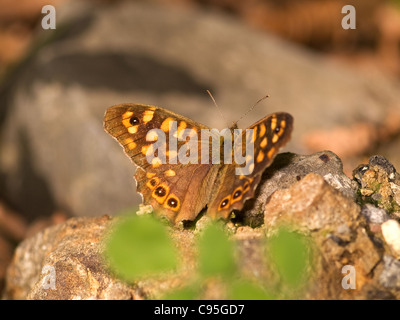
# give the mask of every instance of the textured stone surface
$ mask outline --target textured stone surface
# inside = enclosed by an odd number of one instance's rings
[[[389,161],[382,156],[377,155],[370,157],[368,164],[360,164],[353,172],[354,180],[358,182],[357,200],[360,204],[371,203],[380,208],[384,209],[393,216],[400,217],[400,175]]]
[[[16,251],[11,265],[8,269],[4,299],[79,299],[133,299],[136,295],[136,291],[114,278],[108,273],[102,258],[103,243],[101,241],[106,227],[110,225],[110,218],[105,217],[91,219],[83,218],[70,219],[66,223],[49,228],[22,242]],[[50,267],[54,272],[54,289],[50,285]]]
[[[273,227],[276,223],[276,219],[284,212],[287,219],[290,216],[294,223],[300,227],[302,221],[307,222],[307,229],[320,229],[326,226],[332,227],[333,225],[339,226],[349,221],[355,223],[359,223],[358,218],[360,211],[359,206],[351,199],[349,199],[337,192],[326,183],[322,177],[314,173],[310,173],[305,177],[289,189],[276,191],[267,202],[264,214],[266,227]],[[319,208],[321,203],[326,207]],[[306,219],[301,215],[307,215]],[[318,207],[313,204],[318,203]],[[323,201],[319,198],[323,198]]]
[[[298,155],[291,153],[278,154],[273,163],[264,173],[261,181],[257,190],[255,199],[250,200],[246,203],[245,208],[244,219],[247,224],[255,226],[263,223],[263,215],[265,203],[272,193],[277,190],[289,188],[293,184],[301,179],[311,172],[319,174],[333,187],[346,196],[354,199],[357,188],[357,184],[344,174],[341,160],[333,153],[329,151],[323,151],[309,155]]]
[[[172,290],[183,286],[192,281],[196,266],[195,236],[196,232],[188,230],[170,229],[171,235],[180,253],[180,268],[176,274],[171,274],[155,279],[143,279],[131,285],[127,285],[110,275],[108,266],[103,257],[104,244],[103,240],[112,224],[117,218],[104,217],[98,218],[72,218],[63,224],[49,228],[22,242],[16,251],[7,272],[6,286],[3,299],[76,299],[103,299],[114,300],[147,299],[156,298]],[[243,261],[240,268],[244,273],[250,274],[261,269],[260,261],[254,253],[260,250],[263,237],[262,231],[244,227],[237,231],[234,237],[238,243],[238,253]],[[51,288],[49,278],[50,272],[45,268],[53,267],[55,278],[55,289]],[[209,298],[213,296],[213,286],[203,294]],[[203,217],[204,223],[210,219]]]
[[[390,219],[381,224],[381,228],[383,237],[391,249],[393,253],[393,254],[396,258],[400,258],[400,225],[397,220],[392,219]]]
[[[42,32],[43,44],[26,60],[1,93],[0,190],[25,216],[50,215],[58,208],[76,216],[114,214],[126,207],[140,203],[132,177],[135,170],[116,142],[103,132],[102,119],[107,106],[125,102],[137,102],[158,105],[190,117],[211,127],[222,128],[241,117],[255,101],[269,93],[270,98],[257,106],[238,124],[243,128],[271,112],[286,111],[293,114],[295,120],[292,141],[286,148],[292,152],[305,153],[301,136],[310,129],[334,127],[338,124],[345,126],[359,119],[378,121],[385,118],[388,106],[395,105],[400,99],[398,88],[392,82],[377,75],[358,74],[322,59],[318,55],[245,26],[230,17],[215,13],[160,6],[143,2],[124,1],[96,7],[91,2],[71,1],[66,7],[57,6],[57,30]],[[210,89],[227,120],[223,121],[205,89]]]
[[[314,285],[307,293],[308,298],[358,299],[381,298],[399,298],[400,292],[396,290],[392,291],[392,287],[382,287],[379,270],[385,264],[382,259],[383,250],[380,241],[368,235],[368,224],[361,212],[360,207],[350,198],[346,197],[328,185],[321,176],[311,173],[287,190],[279,190],[273,194],[265,207],[265,227],[268,233],[272,234],[278,225],[289,225],[294,229],[309,235],[315,242],[315,248],[317,253],[318,261],[315,266]],[[356,274],[356,289],[345,289],[341,286],[343,275],[342,268],[347,265],[354,267]]]
[[[265,251],[270,236],[274,235],[277,227],[282,225],[289,226],[294,231],[304,234],[308,239],[314,254],[311,281],[300,297],[307,299],[400,299],[399,283],[400,275],[399,261],[393,256],[389,243],[385,242],[381,232],[370,233],[367,219],[361,213],[361,209],[353,200],[332,187],[319,175],[310,173],[287,189],[278,190],[271,195],[265,206],[265,225],[258,228],[228,224],[231,236],[236,244],[236,254],[240,275],[264,285],[274,284],[279,287],[279,279],[272,275],[266,260]],[[157,278],[142,279],[131,285],[126,285],[109,274],[107,265],[102,257],[103,244],[102,240],[107,233],[107,229],[117,218],[73,218],[61,225],[49,228],[26,240],[18,247],[7,273],[6,289],[3,298],[8,299],[154,299],[174,290],[184,287],[195,279],[197,266],[196,237],[210,218],[204,216],[197,222],[196,229],[179,229],[171,227],[169,231],[178,249],[180,260],[178,272]],[[202,297],[222,299],[226,297],[226,290],[220,287],[220,283],[211,281],[203,287]],[[350,266],[355,269],[356,289],[346,289],[342,288],[343,266]],[[55,290],[44,286],[48,272],[42,268],[46,266],[53,266],[56,273]]]
[[[376,207],[374,205],[367,203],[362,208],[361,213],[364,215],[368,222],[375,224],[381,224],[389,219],[389,217],[387,213],[384,209]]]

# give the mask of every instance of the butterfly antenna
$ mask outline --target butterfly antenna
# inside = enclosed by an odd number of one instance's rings
[[[236,124],[246,116],[247,116],[247,114],[251,112],[258,104],[270,96],[268,94],[266,95],[257,101],[252,107],[247,110],[247,112],[244,112],[246,113],[242,115],[240,119],[235,122]]]
[[[222,118],[225,123],[227,122],[222,112],[221,111],[221,110],[217,104],[216,101],[213,96],[209,90],[206,90],[208,94],[212,100],[215,106],[219,112]]]

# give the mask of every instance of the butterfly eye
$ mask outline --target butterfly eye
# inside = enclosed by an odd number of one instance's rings
[[[155,191],[156,195],[159,197],[163,197],[166,195],[166,191],[165,188],[162,187],[158,187]]]
[[[242,192],[241,190],[238,190],[234,193],[233,198],[235,199],[241,196]]]
[[[228,205],[229,201],[228,197],[227,199],[225,199],[221,202],[220,207],[220,209],[222,209]]]
[[[136,117],[131,117],[129,121],[131,125],[135,125],[139,124],[139,119]]]
[[[155,177],[151,178],[146,184],[146,185],[150,190],[154,190],[155,187],[159,184],[160,180],[159,178]]]
[[[167,200],[169,201],[167,202],[169,207],[176,208],[178,206],[178,202],[175,198],[171,198]]]
[[[163,206],[168,209],[176,212],[179,211],[180,207],[180,203],[178,198],[173,194],[171,194],[167,199]]]

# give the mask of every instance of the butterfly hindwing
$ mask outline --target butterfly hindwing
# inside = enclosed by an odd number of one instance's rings
[[[168,170],[173,170],[175,174],[171,177],[170,173],[166,174],[157,174],[154,172],[145,172],[142,168],[138,168],[135,174],[135,178],[137,182],[137,190],[142,196],[144,204],[151,205],[156,213],[166,217],[171,221],[175,223],[185,220],[194,220],[199,213],[206,205],[210,196],[210,189],[206,186],[213,182],[208,181],[212,178],[212,167],[202,164],[190,164],[185,166],[181,166]]]
[[[233,210],[241,210],[246,200],[253,197],[256,188],[261,179],[262,174],[267,167],[270,166],[274,158],[280,149],[289,141],[293,126],[293,119],[291,115],[286,113],[276,113],[265,117],[248,128],[249,130],[243,132],[241,138],[243,142],[242,154],[246,156],[246,162],[242,165],[235,164],[227,165],[226,173],[222,174],[219,183],[219,188],[212,202],[208,207],[208,213],[213,216],[227,218]],[[250,154],[246,154],[246,144],[253,144]]]

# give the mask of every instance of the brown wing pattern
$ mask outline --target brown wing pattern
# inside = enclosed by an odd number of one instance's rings
[[[272,162],[279,150],[289,141],[293,126],[293,119],[291,115],[286,113],[275,113],[262,119],[248,128],[252,130],[246,140],[246,131],[243,132],[241,139],[247,143],[253,143],[254,147],[254,152],[246,156],[247,162],[242,165],[234,164],[230,165],[226,165],[225,172],[220,174],[218,178],[218,190],[208,208],[209,214],[215,217],[220,217],[227,218],[233,210],[241,210],[246,200],[253,197],[256,188],[261,178],[263,172]],[[246,154],[246,144],[243,143],[243,155]]]
[[[208,128],[185,117],[159,107],[134,104],[124,104],[111,107],[106,111],[104,129],[120,143],[128,157],[139,167],[136,172],[137,190],[143,197],[143,203],[152,205],[156,212],[167,217],[172,221],[193,220],[206,205],[211,191],[207,186],[215,176],[216,169],[212,172],[210,163],[203,165],[198,157],[201,153],[200,130]],[[183,139],[185,134],[190,137],[190,141],[197,147],[197,154],[192,155],[198,159],[190,158],[190,152],[184,152],[188,159],[197,160],[197,163],[180,163],[178,153],[187,141]],[[170,136],[177,139],[169,140]],[[176,144],[170,142],[174,140]]]
[[[209,135],[202,137],[201,130],[209,128],[190,119],[159,107],[136,104],[124,104],[111,107],[106,112],[104,120],[104,129],[118,141],[132,162],[138,166],[135,176],[137,183],[137,191],[142,195],[144,204],[151,205],[158,214],[165,216],[174,223],[184,220],[194,220],[201,210],[207,205],[210,216],[227,218],[232,211],[242,209],[245,201],[252,197],[264,171],[272,162],[279,149],[285,145],[290,138],[294,120],[288,113],[277,113],[267,116],[248,128],[250,135],[246,137],[246,131],[239,137],[244,143],[240,148],[240,152],[246,164],[234,160],[233,164],[211,163],[217,159],[213,154]],[[205,158],[206,162],[202,164],[201,156],[205,147],[209,152]],[[246,147],[252,144],[254,152],[248,153]],[[211,132],[211,140],[221,138]],[[189,153],[188,146],[193,143]]]

